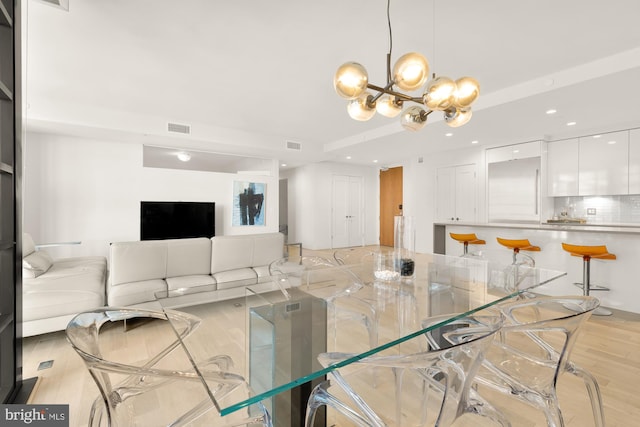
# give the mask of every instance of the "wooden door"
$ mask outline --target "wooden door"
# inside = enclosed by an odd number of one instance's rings
[[[394,246],[394,216],[402,214],[403,192],[403,167],[396,167],[380,171],[380,245],[385,246]]]

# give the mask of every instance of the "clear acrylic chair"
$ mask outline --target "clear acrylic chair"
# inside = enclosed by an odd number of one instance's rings
[[[312,287],[317,284],[336,282],[341,282],[340,286],[329,288],[330,293],[318,295],[325,299],[329,305],[331,321],[336,322],[353,321],[365,327],[368,335],[368,348],[376,347],[378,340],[378,327],[377,312],[371,302],[361,298],[358,293],[366,286],[360,275],[356,274],[350,266],[339,265],[334,259],[317,256],[304,256],[291,260],[286,257],[272,262],[268,268],[274,281],[289,282],[281,286],[284,293],[288,287],[303,286]]]
[[[222,399],[241,393],[251,393],[243,377],[228,371],[233,362],[227,355],[214,355],[198,366],[204,367],[198,375],[193,368],[193,364],[181,347],[181,341],[197,328],[200,322],[197,317],[176,311],[159,311],[128,308],[105,308],[79,314],[72,319],[66,329],[67,339],[84,362],[99,390],[99,395],[91,407],[88,426],[148,426],[217,425],[224,426],[257,424],[271,427],[270,415],[260,403],[251,407],[251,415],[244,413],[221,418],[201,381],[206,381],[215,398]],[[127,329],[120,327],[123,322],[130,323]],[[137,327],[131,327],[131,323],[142,321]]]
[[[473,414],[489,418],[499,425],[510,426],[509,422],[487,402],[472,396],[470,388],[475,373],[483,359],[483,355],[502,324],[502,316],[486,315],[465,316],[445,326],[437,325],[452,315],[430,318],[424,325],[434,327],[427,341],[422,335],[380,354],[375,354],[332,371],[327,376],[331,379],[316,386],[308,401],[305,426],[312,427],[317,410],[324,405],[333,409],[337,416],[345,418],[350,425],[372,427],[409,425],[424,426],[448,426],[465,414]],[[324,366],[329,366],[343,361],[356,355],[341,353],[325,353],[318,358]],[[375,368],[377,384],[371,382],[370,368]],[[440,391],[434,402],[430,389]]]
[[[601,427],[605,425],[601,393],[597,381],[591,374],[570,361],[571,352],[581,328],[600,304],[596,298],[587,296],[568,296],[564,297],[540,297],[503,304],[500,308],[505,318],[505,325],[489,350],[476,378],[477,383],[518,399],[543,411],[549,427],[565,426],[556,391],[558,377],[565,372],[575,375],[584,381],[590,399],[595,426]]]

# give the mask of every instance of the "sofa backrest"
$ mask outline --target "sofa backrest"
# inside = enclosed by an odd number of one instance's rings
[[[279,259],[283,257],[284,244],[284,235],[281,233],[266,233],[264,234],[238,235],[230,236],[215,236],[211,238],[211,275],[219,272],[243,268],[264,266],[275,260]]]
[[[206,275],[210,274],[211,251],[211,242],[209,238],[204,237],[202,238],[178,239],[164,240],[167,244],[168,255],[166,273],[166,277],[175,277],[193,275]]]
[[[110,246],[110,276],[109,280],[112,287],[120,284],[155,279],[163,279],[166,277],[167,265],[167,245],[165,240],[153,241],[114,242]]]

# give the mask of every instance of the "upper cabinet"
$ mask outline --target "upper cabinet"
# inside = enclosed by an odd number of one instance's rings
[[[572,139],[547,143],[547,195],[552,197],[569,196],[573,196],[578,195],[579,157],[579,139]]]
[[[640,194],[640,129],[634,129],[629,132],[629,194]]]
[[[465,221],[472,222],[476,220],[476,197],[477,192],[476,173],[476,167],[474,163],[469,165],[463,165],[447,167],[437,169],[436,182],[436,219],[439,221]]]
[[[486,156],[487,163],[493,163],[535,157],[540,157],[540,141],[534,141],[525,143],[518,144],[495,148],[487,149]]]
[[[629,194],[629,131],[622,131],[598,135],[581,137],[579,143],[579,178],[578,195],[583,196]]]

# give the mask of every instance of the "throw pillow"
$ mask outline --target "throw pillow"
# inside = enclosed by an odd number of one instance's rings
[[[51,256],[46,252],[42,251],[34,252],[23,258],[23,275],[28,278],[34,278],[39,276],[44,273],[50,268],[53,263]]]

